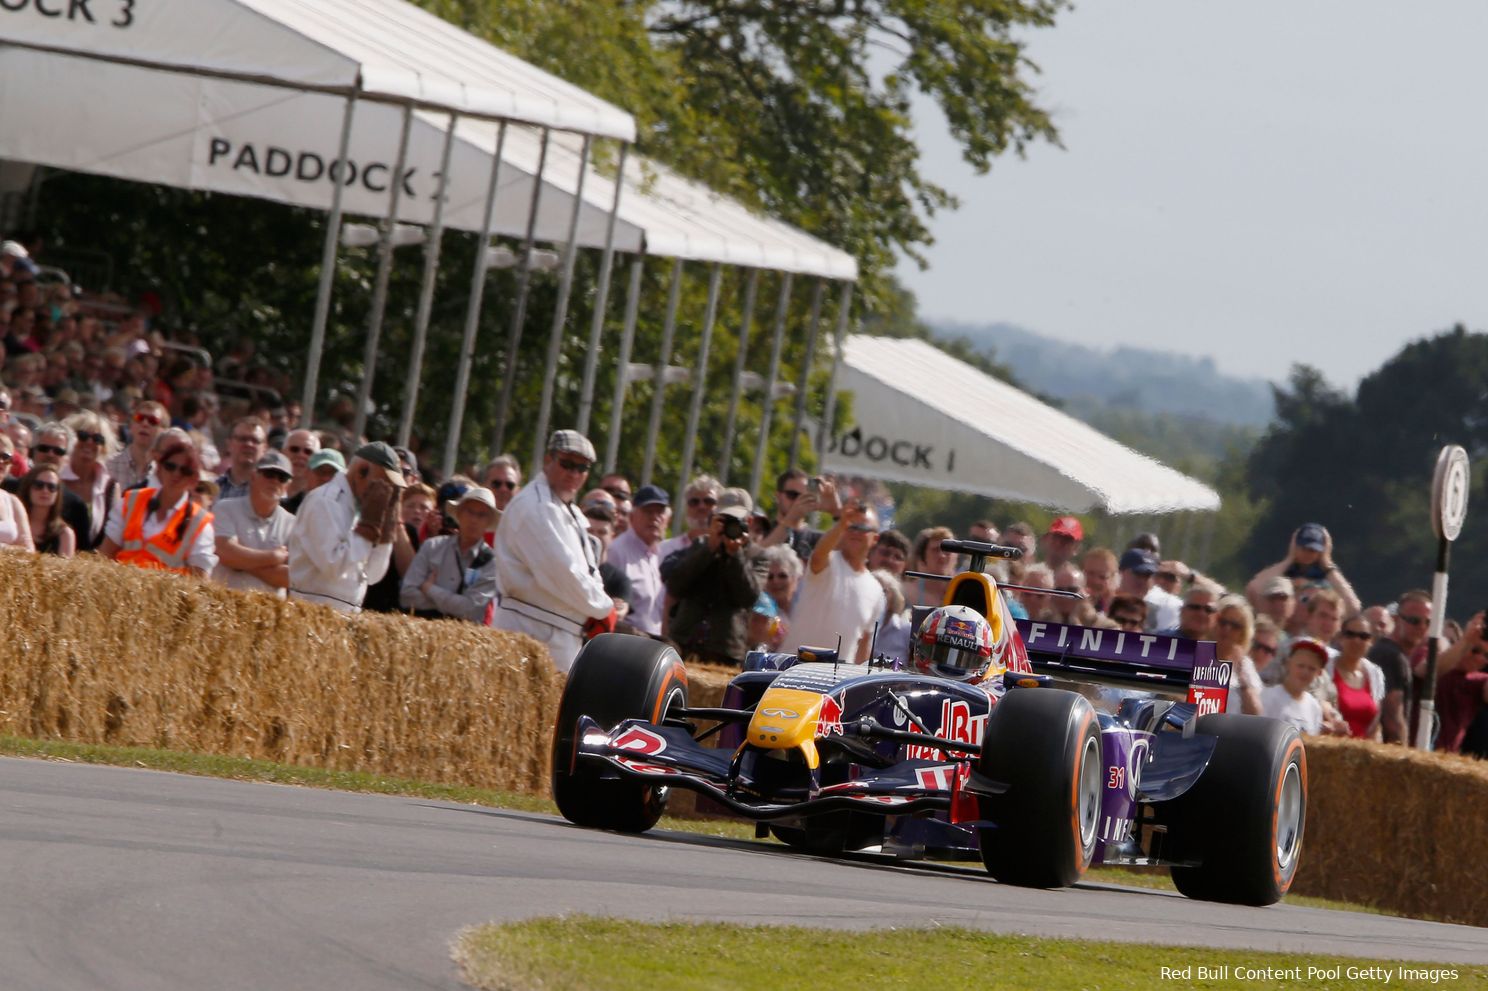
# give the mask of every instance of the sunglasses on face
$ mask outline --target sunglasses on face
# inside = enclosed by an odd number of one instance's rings
[[[1127,628],[1139,628],[1143,625],[1143,621],[1134,616],[1114,616],[1110,618],[1118,627]]]
[[[632,500],[632,494],[629,490],[618,486],[604,487],[604,490],[617,499],[622,500]]]
[[[49,454],[60,457],[65,456],[68,451],[64,448],[52,445],[37,443],[34,450],[44,454]]]
[[[1217,607],[1211,604],[1185,603],[1182,608],[1204,612],[1212,615],[1217,612]]]
[[[502,489],[513,490],[517,487],[515,481],[511,480],[493,480],[488,483],[488,487],[492,489]]]
[[[1429,623],[1429,618],[1422,616],[1413,616],[1401,615],[1397,618],[1402,622],[1415,626],[1421,626]]]
[[[161,418],[153,414],[141,412],[133,414],[133,421],[138,424],[146,424],[157,427],[162,424]]]
[[[33,490],[39,490],[45,492],[55,493],[60,490],[58,483],[52,482],[35,481],[32,485]]]
[[[1344,630],[1341,634],[1342,637],[1363,640],[1367,641],[1373,639],[1373,632],[1366,630]]]
[[[780,495],[787,499],[794,500],[806,494],[803,490],[781,490]]]
[[[1252,644],[1252,652],[1258,654],[1276,655],[1277,650],[1276,646],[1257,641]]]
[[[570,473],[583,474],[587,473],[591,467],[591,463],[586,461],[576,461],[563,458],[558,458],[557,463],[563,470]]]
[[[694,508],[703,506],[714,507],[717,503],[717,499],[712,497],[705,497],[693,496],[687,498],[687,505]]]
[[[98,445],[102,445],[106,443],[106,437],[102,433],[78,431],[76,437],[78,442],[90,442]]]
[[[8,464],[13,462],[13,454],[9,452],[0,452],[0,463]]]
[[[8,411],[11,406],[9,400],[0,400],[0,412]]]
[[[1243,630],[1244,625],[1237,621],[1229,619],[1220,619],[1215,623],[1219,628],[1237,631]]]
[[[188,476],[196,474],[196,469],[176,462],[159,462],[159,469],[163,472],[174,474],[181,476]]]
[[[316,454],[318,449],[314,449],[299,445],[289,445],[284,449],[291,454]]]

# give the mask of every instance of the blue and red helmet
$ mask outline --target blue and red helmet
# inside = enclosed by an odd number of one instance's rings
[[[982,679],[993,664],[996,639],[992,626],[981,614],[968,606],[953,605],[936,608],[926,616],[914,638],[912,649],[912,665],[920,673],[961,681],[977,681]]]

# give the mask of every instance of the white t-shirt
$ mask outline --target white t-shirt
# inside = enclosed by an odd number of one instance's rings
[[[1305,734],[1319,735],[1322,729],[1322,708],[1317,699],[1307,692],[1299,699],[1293,698],[1282,684],[1266,687],[1261,694],[1263,715],[1289,722]]]
[[[245,496],[218,501],[214,507],[214,523],[217,538],[234,537],[239,545],[249,550],[270,550],[285,546],[296,518],[276,503],[272,514],[267,518],[259,517],[252,507],[251,498]],[[212,574],[213,580],[232,588],[265,592],[283,598],[287,590],[269,585],[252,573],[231,568],[219,561]]]
[[[1249,686],[1259,693],[1264,690],[1261,678],[1252,660],[1248,655],[1233,664],[1225,712],[1243,713],[1241,694],[1242,687]]]
[[[828,566],[819,573],[813,573],[808,565],[799,587],[798,597],[790,615],[790,633],[786,649],[798,649],[802,646],[829,648],[835,646],[841,636],[841,658],[846,661],[857,660],[859,639],[871,632],[874,621],[881,618],[886,606],[882,587],[869,571],[854,571],[839,550],[833,550],[828,557]]]
[[[1170,593],[1155,584],[1143,598],[1149,607],[1145,628],[1148,633],[1176,628],[1179,624],[1183,599]]]

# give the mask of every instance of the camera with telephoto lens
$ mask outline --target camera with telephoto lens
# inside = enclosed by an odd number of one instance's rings
[[[742,539],[746,533],[746,523],[732,516],[722,516],[722,534],[726,539],[735,540]]]

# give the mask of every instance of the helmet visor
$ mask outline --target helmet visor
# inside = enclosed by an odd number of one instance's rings
[[[937,642],[926,647],[926,653],[932,665],[941,672],[949,676],[968,676],[978,673],[987,665],[988,659],[977,648],[953,646],[944,642]]]

